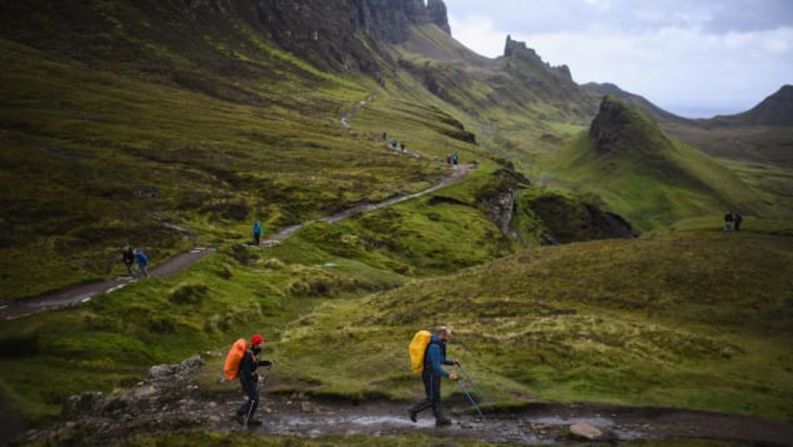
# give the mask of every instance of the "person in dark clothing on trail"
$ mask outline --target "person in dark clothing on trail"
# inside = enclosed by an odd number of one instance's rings
[[[452,156],[452,161],[453,165],[458,165],[459,163],[459,157],[457,152],[454,152]]]
[[[255,371],[260,366],[270,368],[274,362],[266,360],[259,360],[259,356],[261,352],[264,341],[264,337],[258,334],[254,334],[251,339],[251,347],[246,352],[240,363],[238,375],[242,389],[246,396],[246,400],[236,412],[235,419],[239,424],[246,427],[250,425],[261,425],[261,420],[252,419],[259,405],[260,398],[259,391],[259,384],[264,382],[264,378]]]
[[[258,247],[259,245],[260,247],[260,239],[262,232],[262,227],[260,221],[257,220],[254,224],[252,228],[252,230],[254,241],[254,245]]]
[[[724,217],[725,226],[724,227],[724,232],[728,232],[732,231],[733,219],[733,214],[731,213],[727,213]]]
[[[401,142],[400,145],[401,152],[403,152],[404,154],[406,146],[404,142]]]
[[[133,275],[132,267],[135,261],[135,256],[134,252],[132,248],[128,243],[123,248],[122,253],[122,257],[123,261],[126,266],[128,274],[131,278]]]
[[[138,268],[139,272],[143,274],[147,278],[149,277],[148,268],[147,268],[149,260],[148,256],[144,252],[142,249],[138,249],[134,250],[136,262],[137,260]]]
[[[445,417],[441,399],[441,378],[445,377],[455,381],[459,378],[456,372],[446,372],[441,365],[459,365],[458,361],[446,359],[446,344],[451,338],[452,330],[447,327],[440,327],[433,335],[425,355],[422,375],[425,391],[425,398],[409,409],[408,416],[412,422],[416,422],[418,413],[432,407],[436,422],[436,426],[443,426],[450,425],[451,421]]]
[[[741,214],[737,212],[733,214],[734,230],[739,233],[740,229],[742,222],[743,218]]]

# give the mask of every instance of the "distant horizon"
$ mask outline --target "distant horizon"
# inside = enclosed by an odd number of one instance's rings
[[[679,0],[659,0],[650,4],[641,4],[627,0],[536,0],[530,3],[519,0],[503,0],[495,4],[478,0],[446,0],[452,36],[475,52],[491,58],[502,55],[507,35],[534,49],[543,60],[553,65],[568,65],[577,84],[611,82],[624,90],[641,96],[669,112],[688,118],[711,118],[717,115],[732,115],[750,110],[785,84],[793,84],[793,3],[786,0],[701,0],[695,3]]]

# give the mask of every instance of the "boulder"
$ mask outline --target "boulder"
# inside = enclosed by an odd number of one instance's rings
[[[569,427],[569,430],[571,437],[584,440],[591,441],[597,440],[603,438],[603,432],[599,429],[586,422],[577,422]]]

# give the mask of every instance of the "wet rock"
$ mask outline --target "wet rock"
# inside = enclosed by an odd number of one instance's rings
[[[600,439],[603,437],[603,432],[599,429],[585,422],[579,422],[569,427],[569,431],[572,438],[585,440],[592,441]]]
[[[173,375],[176,371],[176,366],[172,365],[155,365],[149,369],[148,374],[148,379],[161,379],[168,376]]]
[[[177,368],[178,373],[181,374],[191,373],[198,369],[203,365],[203,361],[200,355],[195,355],[181,362]]]
[[[152,399],[158,397],[161,391],[156,387],[151,385],[142,385],[144,386],[137,387],[130,391],[128,395],[128,399],[140,400],[147,399]]]
[[[69,397],[65,405],[64,410],[65,415],[70,416],[75,416],[83,414],[97,414],[106,403],[102,392],[88,392]]]

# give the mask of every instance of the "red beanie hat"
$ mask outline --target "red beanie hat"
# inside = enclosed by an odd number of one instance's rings
[[[254,346],[262,344],[264,342],[264,338],[262,335],[256,334],[252,336],[251,340],[251,344]]]

